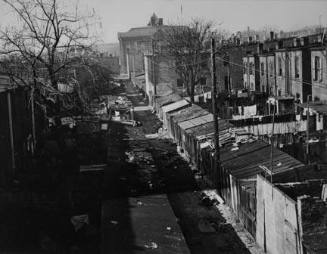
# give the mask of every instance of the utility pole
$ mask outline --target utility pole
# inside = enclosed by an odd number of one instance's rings
[[[214,126],[214,149],[215,147],[214,154],[214,173],[213,171],[214,178],[214,182],[218,188],[218,192],[221,186],[221,182],[220,163],[219,140],[219,129],[218,124],[217,103],[217,97],[216,76],[216,72],[215,51],[215,40],[213,36],[211,39],[211,63],[212,91],[212,106]]]
[[[309,112],[309,102],[310,96],[312,99],[312,95],[307,95],[307,119],[306,138],[306,159],[308,164],[310,163],[309,156],[309,123],[310,119]]]

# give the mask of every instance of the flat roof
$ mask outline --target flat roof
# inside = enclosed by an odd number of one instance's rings
[[[169,112],[180,108],[186,106],[190,104],[188,101],[184,100],[180,100],[180,101],[175,102],[162,107],[162,111],[166,113],[167,112]]]
[[[206,135],[210,135],[210,134],[214,133],[214,122],[212,121],[199,126],[196,126],[192,128],[186,130],[186,133],[188,133],[194,136],[194,137],[198,137]],[[220,131],[228,129],[234,125],[231,124],[227,121],[223,119],[219,119],[218,122],[218,130]]]
[[[315,111],[320,113],[327,114],[327,104],[319,103],[309,103],[309,108]],[[303,108],[307,108],[307,104],[305,103],[301,104],[297,104],[297,106],[299,106]]]
[[[156,102],[159,106],[163,106],[161,105],[166,104],[170,102],[172,103],[178,101],[182,99],[182,97],[177,94],[173,93],[168,95],[167,95],[157,98]]]
[[[179,125],[181,129],[186,130],[193,127],[201,125],[206,123],[214,121],[213,120],[213,116],[211,113],[209,114],[195,118],[182,122],[179,123],[178,125]]]
[[[183,109],[177,112],[172,113],[171,115],[172,117],[172,121],[176,123],[182,122],[187,120],[199,117],[205,115],[209,114],[210,113],[199,106],[194,104],[193,103],[190,107]]]
[[[254,141],[239,145],[238,150],[234,150],[232,145],[227,145],[220,149],[220,154],[221,162],[225,169],[229,171],[231,175],[235,176],[237,178],[248,178],[253,177],[259,173],[263,173],[263,169],[258,166],[263,166],[269,169],[272,167],[270,165],[271,161],[270,157],[271,153],[271,145],[259,140]],[[273,170],[272,175],[292,170],[299,167],[303,166],[305,165],[293,157],[284,152],[283,152],[276,148],[273,148]]]

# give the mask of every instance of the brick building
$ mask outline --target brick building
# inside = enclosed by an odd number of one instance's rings
[[[253,42],[250,36],[249,41],[249,42],[244,44],[243,47],[243,51],[244,53],[242,58],[243,66],[243,87],[249,90],[250,91],[260,91],[260,85],[259,64],[259,55],[262,51],[262,43],[258,42]]]
[[[315,47],[310,49],[311,53],[311,61],[312,71],[311,75],[312,81],[311,79],[312,85],[312,99],[316,101],[318,100],[320,101],[327,102],[327,85],[326,87],[327,79],[327,67],[326,60],[327,54],[326,47]]]
[[[120,69],[121,74],[129,74],[129,76],[132,72],[136,76],[140,74],[144,74],[144,55],[152,53],[155,42],[157,44],[160,39],[161,34],[160,31],[170,26],[163,25],[163,19],[158,17],[154,14],[153,14],[147,26],[143,27],[132,28],[126,32],[118,33],[118,37],[120,46]]]

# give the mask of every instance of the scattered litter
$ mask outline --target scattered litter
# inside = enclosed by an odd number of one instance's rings
[[[104,164],[97,164],[95,165],[80,165],[80,172],[96,171],[100,171],[104,170],[104,168],[108,165]]]
[[[236,151],[239,150],[239,147],[234,147],[230,150],[232,151]]]
[[[110,220],[110,223],[116,225],[118,224],[118,221],[112,220]]]
[[[278,167],[282,165],[282,163],[280,161],[277,165]]]
[[[144,204],[142,202],[138,200],[137,203],[137,205],[142,206]]]
[[[154,243],[156,242],[151,242],[148,244],[144,244],[144,247],[150,249],[157,249],[158,248],[158,244]]]
[[[88,214],[84,214],[80,215],[76,215],[71,217],[71,223],[73,224],[75,231],[76,232],[81,229],[84,225],[89,224],[89,218]]]
[[[153,139],[158,138],[159,134],[158,136],[158,133],[154,133],[156,134],[147,134],[146,133],[145,138],[149,139]]]
[[[128,158],[128,162],[130,162],[130,163],[134,161],[135,159],[134,153],[132,152],[125,152],[125,154]]]
[[[165,228],[169,231],[171,230],[171,227],[170,228],[169,226]]]

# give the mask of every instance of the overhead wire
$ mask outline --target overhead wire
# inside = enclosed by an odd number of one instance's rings
[[[278,75],[274,73],[274,74],[269,73],[268,71],[263,71],[264,75],[268,74],[275,79],[281,77],[287,78],[289,80],[293,81],[297,83],[312,85],[312,82],[298,78],[287,77]],[[208,62],[209,59],[210,61],[210,56],[208,56],[208,57],[201,61],[195,63],[187,64],[176,65],[169,67],[171,66],[165,66],[165,68],[173,70],[177,70],[178,67],[193,66]],[[215,54],[215,58],[221,61],[226,62],[230,64],[240,68],[243,70],[244,66],[235,62],[224,59],[223,57],[217,56],[217,53],[221,53],[221,51],[217,51],[213,53]],[[159,63],[152,59],[149,59],[151,62],[162,68],[163,66],[159,64]],[[253,72],[259,73],[261,77],[262,71],[255,68],[254,68]],[[205,51],[200,53],[198,54],[200,55],[204,53],[208,53],[211,51]],[[327,83],[325,83],[319,82],[319,84],[327,86]],[[326,73],[321,70],[323,74],[327,74]]]

